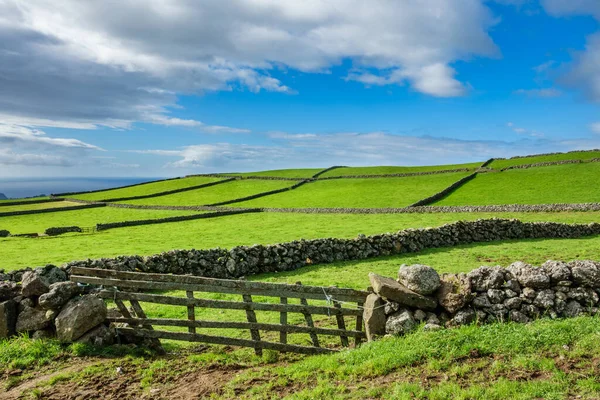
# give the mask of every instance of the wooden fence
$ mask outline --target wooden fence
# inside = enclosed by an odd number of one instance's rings
[[[71,271],[71,281],[104,286],[99,294],[102,298],[113,300],[123,316],[119,318],[109,318],[111,322],[128,324],[127,328],[118,328],[123,333],[139,337],[177,340],[249,347],[254,348],[257,354],[262,354],[262,349],[311,354],[331,352],[335,350],[321,346],[319,335],[339,336],[342,346],[349,347],[349,338],[354,338],[355,347],[366,337],[363,328],[363,305],[368,292],[332,287],[305,286],[298,283],[294,285],[207,278],[183,275],[154,274],[74,267]],[[187,319],[148,318],[139,302],[187,307]],[[220,321],[200,320],[196,319],[196,308],[207,308],[245,311],[247,321]],[[198,330],[213,328],[244,330],[250,331],[250,339],[202,334]],[[216,300],[196,297],[196,293],[213,293],[241,295],[242,301]],[[256,311],[278,312],[280,324],[258,323]],[[315,326],[313,315],[327,315],[336,319],[337,329]],[[306,346],[288,343],[288,334],[309,334],[311,346]],[[288,324],[288,313],[298,313],[303,315],[306,326]],[[261,331],[279,332],[279,342],[267,341],[261,338]],[[181,297],[147,292],[148,291],[184,290],[187,297]],[[187,327],[189,332],[179,332],[155,329],[156,326],[167,327]],[[251,296],[274,297],[273,302],[255,302]],[[355,317],[355,330],[347,329],[345,317]],[[309,305],[308,300],[326,301],[326,305]],[[131,309],[127,308],[123,301],[130,301]],[[290,299],[296,299],[297,304],[292,304]]]

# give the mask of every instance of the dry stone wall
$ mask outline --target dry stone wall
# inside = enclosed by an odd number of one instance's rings
[[[104,207],[107,205],[103,203],[86,203],[79,206],[61,207],[46,208],[42,209],[25,210],[6,212],[0,212],[0,217],[11,216],[25,215],[58,212],[71,211],[92,208]]]
[[[478,172],[476,172],[463,178],[459,180],[443,190],[431,196],[419,201],[415,203],[410,206],[411,207],[423,206],[431,204],[437,201],[442,199],[469,181],[475,178]]]
[[[381,276],[371,273],[369,277],[373,292],[366,301],[364,314],[367,336],[371,340],[382,334],[405,334],[415,330],[422,322],[424,330],[436,330],[468,324],[510,321],[520,323],[526,323],[541,317],[562,318],[598,314],[600,303],[600,261],[574,261],[566,263],[561,261],[549,261],[538,267],[518,261],[505,268],[498,266],[483,266],[468,273],[439,275],[433,268],[423,265],[401,266],[396,279]]]

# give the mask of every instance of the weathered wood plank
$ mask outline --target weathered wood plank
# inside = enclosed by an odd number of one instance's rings
[[[283,327],[287,325],[287,312],[283,311],[280,314],[280,323]],[[287,343],[287,332],[282,330],[280,333],[280,343],[285,344]],[[280,304],[287,304],[287,298],[281,296],[280,300]]]
[[[248,323],[252,324],[256,324],[257,320],[255,312],[251,309],[247,309],[246,312]],[[260,341],[260,334],[258,329],[251,327],[250,329],[251,337],[253,341]],[[244,303],[253,303],[251,295],[244,294],[242,295]],[[262,356],[262,348],[255,348],[255,355]]]
[[[355,330],[358,331],[362,331],[363,327],[363,315],[362,313],[358,315],[357,316]],[[362,337],[355,336],[355,347],[357,347],[360,345],[361,341],[362,338],[366,338],[366,334],[365,336],[360,336]],[[364,305],[364,303],[360,302],[357,303],[358,308],[362,310],[362,308]]]
[[[335,350],[327,348],[320,348],[278,343],[273,342],[259,341],[259,342],[251,340],[198,334],[194,334],[182,332],[169,332],[165,331],[125,328],[120,328],[119,331],[128,334],[141,337],[177,340],[215,344],[267,349],[288,352],[292,352],[306,354],[319,354],[336,352]]]
[[[344,320],[344,316],[336,313],[336,317],[338,328],[343,331],[346,331],[345,321]],[[349,347],[348,336],[346,335],[340,335],[341,342],[342,346],[347,347]],[[341,304],[334,302],[334,306],[339,309],[340,307],[341,309]]]
[[[85,277],[121,280],[121,287],[139,287],[137,286],[130,286],[136,282],[151,282],[156,285],[148,289],[182,290],[205,291],[223,293],[247,294],[297,298],[324,299],[324,292],[338,300],[356,302],[365,300],[369,293],[365,291],[359,291],[351,289],[328,287],[291,285],[276,283],[255,282],[249,281],[208,278],[185,275],[153,274],[77,267],[73,267],[71,273],[71,280],[83,283],[105,284],[110,286],[114,286],[115,281],[110,280],[103,283],[97,280],[91,282],[78,280]],[[126,284],[122,281],[132,281]],[[158,283],[168,284],[162,286]],[[175,283],[179,285],[167,285]],[[197,286],[198,290],[192,288]]]
[[[173,319],[153,318],[148,318],[145,322],[153,325],[160,326],[194,327],[206,329],[214,328],[221,329],[234,329],[247,330],[254,329],[266,331],[276,331],[290,333],[308,333],[313,332],[320,335],[335,336],[339,336],[344,335],[352,337],[366,338],[366,334],[360,331],[344,330],[329,328],[312,327],[292,325],[285,325],[262,323],[234,322],[224,321],[212,321],[200,320],[194,321]],[[135,318],[108,318],[109,322],[135,324],[139,324],[141,321]]]
[[[115,304],[122,315],[127,318],[132,318],[132,316],[131,314],[121,299],[115,297],[113,300],[114,300]]]
[[[307,312],[303,312],[304,317],[308,327],[313,328],[314,328],[314,324],[311,313],[308,310]],[[311,338],[312,342],[315,347],[320,347],[319,340],[317,334],[313,332],[310,332],[309,334]],[[306,298],[300,298],[300,302],[304,307],[308,306],[308,303]],[[302,285],[302,283],[300,282],[296,282],[297,287]]]
[[[140,301],[160,304],[186,306],[192,305],[198,307],[239,310],[246,310],[250,309],[264,311],[303,313],[307,312],[320,315],[334,315],[338,314],[354,316],[358,316],[362,315],[362,310],[346,308],[338,309],[332,307],[308,305],[307,306],[292,304],[260,303],[256,302],[250,303],[239,302],[220,300],[198,299],[197,298],[191,299],[171,296],[141,293],[137,293],[108,290],[103,290],[98,293],[102,298],[112,300],[112,299],[129,300],[134,299]]]
[[[133,299],[130,302],[135,313],[138,317],[138,318],[143,320],[147,319],[147,317],[141,306],[137,300]],[[154,328],[150,325],[146,323],[142,322],[141,325],[145,328],[151,330]]]
[[[188,316],[188,320],[191,321],[195,321],[195,307],[192,305],[188,305],[187,308]],[[193,299],[194,295],[192,291],[188,291],[187,290],[186,295],[188,299]],[[189,327],[188,328],[188,332],[191,333],[196,333],[196,327],[192,326],[191,326]]]

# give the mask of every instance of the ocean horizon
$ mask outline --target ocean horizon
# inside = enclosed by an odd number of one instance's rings
[[[129,185],[161,179],[166,179],[163,177],[137,177],[109,178],[97,177],[93,178],[83,177],[74,177],[70,178],[22,178],[14,179],[0,178],[0,192],[9,198],[14,198],[33,197],[41,195],[49,195],[53,193],[84,191],[97,190]]]

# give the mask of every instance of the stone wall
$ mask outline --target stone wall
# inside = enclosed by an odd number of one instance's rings
[[[526,164],[511,166],[502,169],[501,171],[504,171],[514,169],[525,169],[537,167],[541,167],[558,165],[571,164],[580,164],[585,163],[600,162],[600,158],[596,158],[588,160],[567,160],[548,162],[535,163],[531,164]]]
[[[434,228],[408,229],[397,232],[368,236],[361,235],[353,239],[328,238],[309,240],[299,240],[281,244],[269,245],[237,246],[231,249],[185,250],[174,250],[150,256],[127,256],[70,262],[62,266],[68,272],[72,266],[158,273],[189,274],[200,276],[219,278],[237,278],[254,274],[294,270],[312,264],[324,264],[339,261],[364,259],[395,254],[418,252],[428,248],[449,247],[464,244],[514,239],[551,238],[574,238],[600,234],[600,224],[567,224],[547,222],[524,222],[514,219],[499,219],[493,218],[466,222],[462,221]],[[16,279],[21,272],[17,271],[0,276],[0,279]]]
[[[384,277],[371,273],[369,277],[374,293],[368,296],[364,312],[367,335],[371,340],[382,334],[405,334],[415,329],[420,323],[424,323],[424,330],[434,330],[474,323],[502,322],[509,321],[523,323],[542,317],[558,318],[573,317],[584,314],[593,315],[598,313],[600,294],[600,261],[574,261],[566,263],[559,261],[548,261],[538,268],[522,262],[516,262],[505,268],[498,266],[493,267],[483,266],[468,273],[439,275],[433,268],[423,265],[401,266],[396,279]]]
[[[336,176],[317,178],[317,180],[351,179],[378,178],[408,177],[415,176],[444,174],[447,173],[468,172],[474,170],[467,168],[461,168],[457,169],[440,170],[432,171],[412,172],[402,173],[382,174],[360,175],[350,175]]]
[[[48,198],[50,199],[28,200],[4,201],[0,201],[0,211],[2,206],[14,206],[19,205],[38,204],[52,202],[61,201],[65,199],[61,198]]]
[[[463,178],[459,180],[443,190],[435,194],[417,202],[411,205],[410,207],[425,206],[433,203],[444,198],[463,185],[477,176],[477,172],[474,173]]]
[[[62,207],[58,207],[39,209],[25,210],[6,212],[0,212],[0,217],[11,216],[25,215],[58,212],[78,210],[92,208],[104,207],[107,205],[103,203],[86,203],[79,206]]]
[[[559,155],[566,154],[580,153],[593,152],[600,152],[600,149],[591,149],[589,150],[576,150],[565,152],[561,152],[545,153],[530,155],[518,156],[514,156],[507,159],[517,159],[534,157],[545,156]],[[505,160],[508,158],[493,158],[496,160]]]
[[[82,228],[78,226],[69,226],[67,227],[53,227],[46,229],[44,233],[50,236],[60,235],[66,233],[80,233],[82,232]]]
[[[134,187],[144,185],[150,183],[162,182],[167,181],[182,179],[181,177],[177,177],[173,178],[168,178],[151,181],[142,182],[134,184],[117,187],[114,187],[103,189],[75,192],[66,192],[62,193],[52,194],[49,196],[56,197],[65,197],[75,195],[87,194],[94,193],[98,193],[107,191],[111,191],[116,189],[120,189]]]

